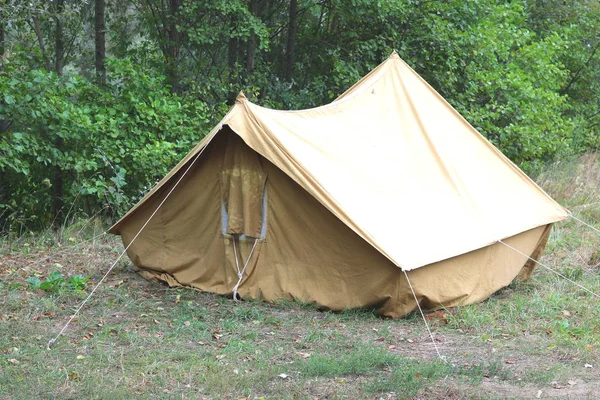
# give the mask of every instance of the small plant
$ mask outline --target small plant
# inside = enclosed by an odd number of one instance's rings
[[[85,288],[86,284],[89,279],[89,276],[85,276],[80,274],[72,276],[68,279],[68,285],[74,290],[82,290]]]
[[[24,280],[29,284],[29,288],[33,290],[35,290],[40,289],[40,288],[42,281],[36,276],[32,276]]]
[[[25,280],[29,285],[29,289],[36,290],[40,289],[46,292],[58,292],[64,290],[82,291],[85,287],[86,284],[89,279],[89,276],[85,276],[80,274],[72,276],[67,279],[58,271],[54,271],[48,275],[44,281],[41,281],[38,277],[34,276],[30,277]]]

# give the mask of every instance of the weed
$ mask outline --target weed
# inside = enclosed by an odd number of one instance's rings
[[[402,394],[402,398],[409,398],[415,395],[424,387],[430,386],[440,379],[452,372],[452,367],[445,363],[437,361],[429,362],[421,362],[413,360],[403,360],[396,363],[391,373],[380,376],[364,385],[367,392],[393,392]]]
[[[54,271],[47,276],[44,281],[40,280],[37,276],[32,276],[24,280],[28,283],[30,290],[36,290],[40,289],[46,292],[55,293],[64,290],[82,291],[85,287],[88,280],[89,280],[89,276],[84,276],[80,274],[74,275],[65,279],[61,272],[57,271]]]
[[[398,364],[402,361],[400,357],[395,356],[384,349],[373,345],[363,345],[351,351],[337,355],[316,355],[310,358],[304,363],[300,365],[300,371],[308,376],[320,376],[331,377],[348,375],[353,374],[361,374],[374,372],[383,368]]]

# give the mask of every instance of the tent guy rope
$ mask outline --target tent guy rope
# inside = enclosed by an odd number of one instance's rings
[[[426,327],[437,354],[440,359],[445,362],[446,360],[444,356],[442,356],[439,350],[434,338],[424,314],[412,285],[407,273],[404,269],[402,270],[405,276],[410,288],[416,303],[419,311]]]
[[[572,214],[570,214],[569,217],[572,218],[577,221],[593,230],[598,233],[600,233],[600,230],[582,220],[576,217]]]
[[[90,293],[71,316],[58,334],[52,339],[50,339],[47,345],[47,349],[49,350],[59,337],[63,334],[66,329],[93,295],[98,288],[114,268],[120,259],[125,255],[127,251],[162,206],[180,183],[207,147],[207,145],[199,151],[197,155],[193,158],[188,166],[164,198],[129,243],[112,264],[104,275],[94,287]]]
[[[512,246],[501,240],[498,240],[498,242],[524,256],[539,265],[553,273],[561,277],[582,289],[596,297],[600,299],[600,295],[594,292],[578,283],[567,277],[559,272],[555,271],[554,269],[531,257]]]

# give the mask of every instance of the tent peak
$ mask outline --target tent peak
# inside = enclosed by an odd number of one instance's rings
[[[396,58],[400,58],[399,54],[394,50],[393,50],[389,57],[389,59]]]
[[[247,99],[243,91],[242,92],[241,90],[236,98],[236,103],[239,103]]]

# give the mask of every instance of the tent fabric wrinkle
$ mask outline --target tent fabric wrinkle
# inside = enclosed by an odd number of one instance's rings
[[[499,239],[537,258],[545,246],[552,224],[568,217],[567,212],[487,140],[395,53],[330,104],[306,110],[278,111],[251,103],[241,91],[233,107],[214,129],[137,204],[109,230],[129,243],[183,170],[202,149],[206,149],[160,212],[160,217],[149,224],[127,253],[147,277],[218,293],[231,295],[234,286],[241,297],[274,300],[284,298],[315,302],[328,309],[374,306],[380,314],[398,318],[417,306],[402,273],[410,271],[411,284],[422,306],[429,309],[481,301],[519,276],[530,277],[534,265],[528,259],[498,243]],[[240,255],[252,254],[243,279],[238,282],[233,241]]]

